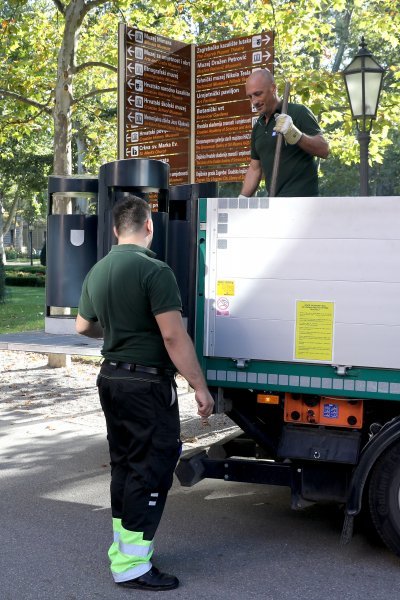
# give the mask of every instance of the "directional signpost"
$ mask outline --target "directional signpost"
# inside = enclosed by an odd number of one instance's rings
[[[245,95],[245,80],[255,68],[266,67],[273,71],[273,33],[263,33],[194,47],[165,37],[143,31],[121,24],[119,34],[119,158],[155,158],[170,163],[170,185],[214,181],[240,181],[246,171],[250,156],[250,135],[255,116]]]
[[[131,158],[136,157],[160,159],[170,164],[170,185],[189,183],[189,142],[191,126],[191,49],[190,45],[157,35],[149,33],[121,24],[119,39],[120,46],[119,125],[120,136],[119,151],[119,158]]]
[[[273,71],[273,33],[257,35],[234,39],[196,47],[196,139],[195,172],[196,182],[217,181],[239,181],[244,178],[250,158],[250,139],[254,116],[245,92],[245,81],[255,68],[266,67]]]

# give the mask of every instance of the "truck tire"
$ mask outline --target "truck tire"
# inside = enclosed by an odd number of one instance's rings
[[[396,554],[400,557],[400,443],[397,443],[382,454],[373,468],[370,480],[369,489],[369,504],[371,519],[378,533],[386,545]]]

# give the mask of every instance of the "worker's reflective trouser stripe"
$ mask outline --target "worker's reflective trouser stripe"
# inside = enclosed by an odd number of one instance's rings
[[[151,569],[151,564],[150,559],[153,552],[153,541],[143,540],[143,533],[128,531],[122,525],[120,519],[113,518],[114,541],[110,548],[108,553],[111,564],[111,572],[116,583],[139,577]]]

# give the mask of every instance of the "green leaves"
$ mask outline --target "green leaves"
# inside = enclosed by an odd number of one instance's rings
[[[207,0],[155,0],[151,1],[114,0],[94,6],[84,19],[80,28],[72,32],[75,40],[74,65],[98,62],[117,68],[117,23],[123,18],[133,26],[187,42],[205,43],[272,29],[275,33],[275,74],[281,92],[285,79],[291,82],[291,99],[308,105],[317,116],[331,144],[331,159],[342,165],[356,164],[359,160],[359,149],[340,71],[356,53],[361,35],[365,36],[368,47],[387,69],[384,87],[370,146],[371,165],[383,165],[392,151],[394,132],[400,129],[400,104],[398,97],[400,90],[400,14],[391,0],[229,0],[216,0],[212,3]],[[3,0],[0,9],[0,89],[19,95],[15,96],[0,94],[0,157],[18,160],[17,147],[31,148],[34,154],[36,143],[50,154],[53,146],[54,126],[51,111],[54,105],[59,53],[67,32],[65,19],[53,0]],[[72,136],[86,139],[85,169],[96,173],[101,163],[116,159],[116,93],[93,93],[97,90],[116,88],[116,72],[105,66],[98,65],[70,74],[72,107],[68,118],[73,119]],[[393,163],[392,178],[399,178],[399,166]],[[64,0],[63,5],[71,7],[80,0]],[[76,150],[73,142],[73,159],[76,166]]]

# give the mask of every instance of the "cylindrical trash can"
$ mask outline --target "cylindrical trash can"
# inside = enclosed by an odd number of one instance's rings
[[[190,336],[194,337],[195,325],[196,287],[197,259],[198,202],[199,197],[216,197],[218,192],[217,182],[171,186],[169,197],[169,215],[167,249],[167,262],[174,271],[181,294],[183,307],[183,315],[187,320],[187,329]]]
[[[45,329],[46,333],[75,333],[74,323],[75,319],[71,313],[78,305],[83,280],[87,273],[97,260],[97,204],[98,178],[90,175],[80,175],[60,176],[50,175],[48,185],[48,212],[46,244],[46,310]],[[61,214],[61,209],[56,215],[54,209],[56,197],[62,198],[63,210],[69,214]]]
[[[169,165],[160,160],[136,158],[138,159],[123,159],[107,163],[101,166],[99,174],[98,241],[98,260],[106,255],[115,241],[112,229],[112,208],[118,200],[124,198],[128,194],[133,194],[148,200],[151,204],[156,199],[157,211],[153,213],[154,231],[154,239],[152,247],[161,261],[166,259],[166,246],[168,218],[164,216],[168,211]]]
[[[83,280],[90,269],[95,264],[97,257],[97,215],[88,216],[84,215],[60,215],[49,215],[48,220],[47,249],[47,272],[48,284],[46,290],[46,300],[48,306],[59,307],[78,307]]]

